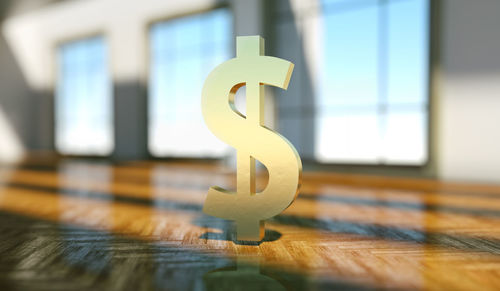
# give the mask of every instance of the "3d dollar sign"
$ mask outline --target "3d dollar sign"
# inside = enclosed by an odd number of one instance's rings
[[[206,214],[236,221],[237,240],[248,241],[261,241],[264,236],[264,220],[272,217],[282,212],[294,201],[299,191],[302,166],[299,156],[294,147],[283,136],[263,126],[264,106],[264,85],[270,85],[286,89],[293,70],[293,64],[285,60],[264,55],[264,40],[259,36],[237,37],[237,57],[227,61],[218,66],[208,75],[202,90],[202,113],[207,126],[218,138],[237,149],[237,175],[236,192],[231,192],[218,187],[210,187],[203,209]],[[255,158],[263,163],[268,170],[269,178],[266,188],[260,193],[255,192]],[[234,104],[235,91],[246,85],[246,117],[237,111]]]

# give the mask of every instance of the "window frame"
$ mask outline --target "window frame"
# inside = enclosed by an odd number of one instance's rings
[[[194,16],[210,12],[219,9],[227,9],[232,16],[230,52],[232,57],[234,57],[236,52],[235,47],[236,41],[235,34],[236,22],[234,16],[235,14],[232,5],[223,2],[201,8],[173,14],[166,14],[162,16],[150,19],[147,23],[145,27],[145,56],[146,63],[144,76],[146,95],[146,113],[145,113],[147,122],[146,141],[148,159],[152,160],[167,161],[201,161],[216,162],[222,159],[219,157],[202,157],[155,155],[151,152],[149,143],[150,137],[150,106],[152,97],[150,92],[151,72],[153,64],[151,52],[152,50],[152,43],[150,40],[150,34],[153,26],[160,23],[181,19],[185,17]]]
[[[116,148],[115,109],[115,101],[114,78],[112,69],[113,67],[113,61],[111,51],[111,44],[109,34],[103,29],[97,29],[75,34],[68,37],[62,37],[55,40],[50,47],[52,59],[51,60],[51,73],[53,77],[52,80],[50,94],[52,96],[53,100],[51,108],[51,132],[52,148],[58,156],[65,157],[82,157],[94,159],[106,159],[112,156]],[[83,41],[91,38],[102,38],[106,46],[105,54],[106,58],[106,64],[109,82],[109,97],[111,100],[111,125],[112,146],[108,153],[102,154],[98,154],[92,153],[88,154],[70,153],[64,153],[59,150],[57,146],[57,125],[58,121],[57,115],[57,93],[58,87],[61,81],[59,77],[59,70],[61,66],[58,55],[61,47],[73,42]]]
[[[436,80],[438,73],[438,68],[434,65],[438,64],[439,42],[438,36],[440,3],[437,1],[428,0],[427,6],[425,23],[427,24],[425,31],[427,38],[427,43],[425,47],[427,51],[426,63],[425,86],[425,98],[426,126],[424,127],[426,140],[425,146],[426,154],[426,158],[421,164],[405,163],[395,163],[380,161],[375,163],[363,162],[353,162],[321,161],[314,157],[302,157],[304,165],[312,170],[350,172],[359,172],[389,174],[435,176],[437,171],[436,167],[435,154],[437,146],[436,123],[436,106],[435,94]],[[275,5],[272,16],[270,16],[273,20],[273,35],[275,36],[278,25],[291,21],[295,21],[304,22],[311,14],[312,9],[310,5],[302,11],[300,18],[295,18],[291,9],[287,10],[280,9]],[[388,5],[391,0],[379,0],[374,4],[346,3],[336,4],[347,10],[346,6],[361,7],[369,5]],[[276,47],[276,40],[272,39],[274,52],[277,52]],[[303,83],[303,75],[301,79],[295,81]],[[311,108],[301,109],[301,110],[309,111]],[[313,90],[317,90],[317,86],[313,86]],[[281,123],[281,117],[277,116],[278,119]],[[303,89],[299,93],[304,95]]]

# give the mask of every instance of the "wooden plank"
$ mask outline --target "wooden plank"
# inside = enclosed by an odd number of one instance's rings
[[[123,289],[131,286],[145,290],[157,287],[169,289],[224,289],[219,283],[225,281],[235,284],[241,281],[256,288],[266,284],[306,290],[355,289],[497,290],[500,286],[500,191],[493,185],[451,184],[431,180],[324,173],[305,173],[302,192],[296,202],[286,211],[267,223],[266,240],[259,245],[247,245],[234,241],[232,223],[201,214],[201,209],[208,187],[214,185],[234,189],[235,175],[228,169],[210,163],[193,163],[139,162],[115,165],[78,160],[54,160],[34,166],[28,162],[13,169],[2,169],[0,192],[0,260],[1,266],[0,285],[20,289],[42,289],[48,286],[63,289],[99,288],[104,289]],[[267,177],[261,174],[259,184],[264,187]],[[221,272],[221,267],[232,267],[231,271]]]

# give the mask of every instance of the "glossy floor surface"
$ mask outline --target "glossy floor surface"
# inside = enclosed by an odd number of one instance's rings
[[[266,223],[266,237],[262,243],[254,245],[234,241],[234,228],[231,222],[204,215],[201,210],[206,193],[210,185],[234,189],[235,175],[226,168],[208,163],[138,162],[113,164],[101,161],[67,160],[35,160],[12,167],[0,167],[0,286],[2,290],[366,290],[500,290],[500,187],[462,184],[448,184],[435,181],[327,173],[304,173],[302,191],[295,203],[283,213]],[[265,182],[265,176],[260,183],[261,188]]]

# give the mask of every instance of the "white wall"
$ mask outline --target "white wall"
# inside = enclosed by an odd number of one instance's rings
[[[34,91],[48,92],[51,101],[56,81],[56,48],[62,42],[96,34],[104,35],[109,49],[109,64],[113,82],[115,147],[113,157],[119,159],[148,158],[146,142],[147,138],[147,98],[146,94],[148,63],[148,33],[149,25],[156,21],[210,9],[222,4],[230,5],[234,13],[234,31],[236,35],[262,34],[263,24],[261,16],[263,8],[260,0],[247,1],[243,0],[194,0],[176,1],[154,0],[75,0],[59,2],[23,13],[17,13],[7,17],[2,24],[1,36],[5,38],[8,45],[27,85]],[[46,112],[45,118],[34,127],[33,134],[40,132],[52,132],[48,136],[53,137],[52,105],[49,101],[41,111]],[[29,120],[27,113],[22,119]]]
[[[438,100],[438,150],[437,157],[439,177],[447,180],[478,181],[500,183],[500,0],[445,0],[442,7],[441,24],[440,58],[442,62],[440,69]]]
[[[437,113],[435,126],[437,126],[437,151],[435,156],[439,177],[449,180],[483,181],[500,183],[500,15],[500,0],[442,0],[441,14],[438,20],[441,28],[440,51],[438,70]],[[4,23],[2,31],[29,86],[36,90],[51,90],[54,83],[54,48],[58,42],[92,33],[104,33],[110,40],[113,76],[115,81],[144,80],[147,69],[147,50],[145,38],[147,25],[156,19],[211,7],[220,2],[215,0],[170,1],[158,0],[84,0],[58,4],[10,18]],[[243,0],[232,0],[235,14],[235,34],[260,34],[264,29],[260,20],[254,20],[265,7]],[[113,10],[117,5],[121,8],[119,12]]]
[[[109,41],[111,64],[111,69],[114,81],[124,81],[145,79],[147,67],[147,26],[156,20],[210,8],[218,3],[214,0],[168,1],[158,0],[87,0],[85,1],[69,1],[56,4],[24,14],[15,16],[7,19],[3,27],[3,32],[30,86],[35,89],[52,89],[55,81],[55,49],[60,42],[94,34],[104,34]]]

